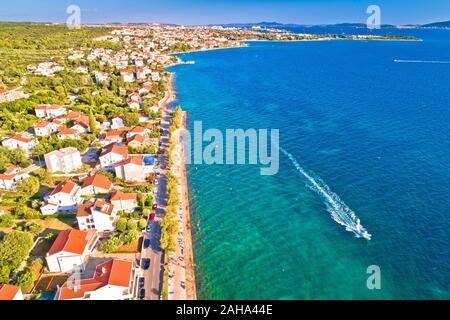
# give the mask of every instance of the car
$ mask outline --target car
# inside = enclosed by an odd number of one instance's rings
[[[159,184],[158,178],[157,180],[156,178],[154,184],[157,185]]]
[[[152,225],[150,224],[148,224],[147,228],[147,232],[151,232],[152,229]]]
[[[144,259],[142,260],[143,264],[143,268],[144,270],[148,270],[150,267],[150,259]]]
[[[156,215],[154,212],[152,213],[151,213],[150,217],[150,221],[155,221]]]
[[[145,279],[144,277],[140,277],[139,280],[139,288],[143,288],[145,284]]]
[[[151,239],[148,239],[144,240],[144,249],[145,249],[149,248],[151,243],[150,240]]]
[[[139,293],[139,298],[140,300],[144,300],[145,296],[145,289],[141,289]]]
[[[157,204],[153,204],[152,209],[155,210],[159,207],[158,206]]]

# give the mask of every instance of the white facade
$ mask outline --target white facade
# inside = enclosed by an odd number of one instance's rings
[[[82,161],[80,153],[76,148],[71,147],[57,150],[56,150],[45,155],[44,157],[48,172],[60,172],[69,173],[77,170],[82,167]]]

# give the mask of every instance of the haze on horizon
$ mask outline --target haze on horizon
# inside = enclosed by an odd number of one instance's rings
[[[226,23],[245,23],[267,21],[274,21],[282,23],[311,24],[329,24],[349,22],[365,22],[368,16],[366,12],[367,7],[372,4],[380,6],[382,13],[382,23],[399,25],[408,24],[421,24],[433,22],[450,20],[450,1],[444,0],[377,0],[370,1],[362,0],[216,0],[139,0],[117,1],[98,0],[94,2],[86,0],[45,0],[37,2],[33,0],[17,0],[2,4],[0,15],[0,21],[64,22],[67,18],[66,8],[71,5],[77,5],[81,8],[82,18],[82,23],[110,23],[115,22],[128,23],[157,22],[190,25],[200,25]]]

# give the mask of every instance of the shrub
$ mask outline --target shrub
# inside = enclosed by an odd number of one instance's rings
[[[138,225],[139,229],[143,230],[145,229],[147,225],[147,221],[144,219],[140,219],[138,223]]]
[[[127,228],[127,220],[125,218],[121,218],[117,221],[116,225],[116,229],[121,232],[126,232]]]
[[[134,230],[138,229],[137,228],[137,224],[136,221],[132,220],[128,220],[127,225],[127,229],[131,231]]]

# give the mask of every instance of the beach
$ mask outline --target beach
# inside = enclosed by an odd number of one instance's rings
[[[186,129],[186,121],[187,113],[183,112],[181,129],[174,133],[174,138],[178,142],[174,152],[174,165],[173,172],[179,182],[178,189],[180,197],[180,206],[178,212],[178,234],[176,250],[169,258],[168,269],[170,275],[174,275],[169,280],[169,300],[196,300],[195,266],[194,262],[191,229],[190,222],[191,222],[189,206],[189,196],[186,171],[186,167],[184,159],[184,144],[182,134],[182,130]],[[170,72],[167,78],[167,89],[165,97],[160,103],[160,107],[163,112],[163,119],[165,119],[166,114],[170,114],[172,110],[169,110],[171,104],[176,98],[174,88],[174,76]]]

